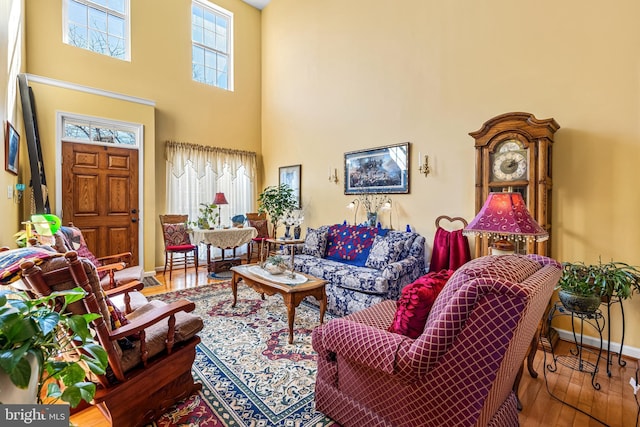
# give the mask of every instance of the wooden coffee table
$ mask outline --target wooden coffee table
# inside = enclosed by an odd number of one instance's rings
[[[295,309],[306,296],[313,296],[320,304],[320,323],[323,323],[327,302],[327,298],[325,288],[327,281],[315,277],[300,273],[296,273],[296,275],[303,276],[308,280],[304,283],[291,285],[267,279],[250,271],[252,267],[258,267],[258,264],[250,264],[248,265],[235,266],[230,269],[233,273],[231,284],[233,295],[233,302],[232,307],[235,307],[237,302],[237,286],[239,281],[243,280],[245,284],[257,292],[261,294],[264,300],[264,294],[270,295],[281,294],[287,308],[289,331],[289,344],[293,344],[293,330],[295,315]],[[287,273],[283,273],[284,278]]]

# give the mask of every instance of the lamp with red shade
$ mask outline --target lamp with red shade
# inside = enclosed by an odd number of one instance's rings
[[[223,192],[219,192],[217,193],[216,193],[214,198],[213,203],[217,205],[219,210],[218,221],[218,228],[220,227],[221,221],[221,214],[220,216],[221,209],[221,205],[225,204],[229,204]]]
[[[480,236],[493,238],[494,242],[490,252],[495,255],[499,254],[514,253],[515,247],[514,242],[528,242],[535,241],[539,242],[547,240],[549,236],[548,232],[541,227],[530,214],[520,193],[515,192],[490,193],[483,206],[477,215],[462,232],[467,236]]]

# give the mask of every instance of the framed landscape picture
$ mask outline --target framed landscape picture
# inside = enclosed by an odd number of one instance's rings
[[[285,184],[293,189],[293,194],[297,202],[297,208],[301,210],[301,165],[296,165],[279,167],[279,185]]]
[[[6,122],[5,145],[5,170],[15,175],[18,175],[18,164],[19,144],[20,136],[12,125],[9,121]]]
[[[409,193],[409,142],[404,143],[345,153],[345,195],[353,194],[376,193],[380,194]]]

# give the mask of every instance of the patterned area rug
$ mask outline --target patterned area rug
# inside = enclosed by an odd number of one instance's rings
[[[196,303],[196,313],[204,319],[204,329],[199,334],[202,340],[197,349],[196,359],[192,370],[197,381],[203,383],[203,390],[180,403],[153,424],[158,427],[182,426],[285,426],[316,427],[334,425],[333,421],[314,410],[314,386],[317,356],[311,345],[311,331],[319,323],[319,309],[304,302],[296,309],[294,344],[288,345],[288,326],[286,309],[280,295],[266,296],[264,302],[258,294],[241,283],[238,290],[238,305],[231,309],[232,295],[229,281],[148,297],[170,302],[183,297]],[[324,321],[332,319],[328,313]]]

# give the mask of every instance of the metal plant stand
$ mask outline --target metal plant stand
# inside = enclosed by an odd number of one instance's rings
[[[619,304],[622,322],[622,331],[620,347],[619,351],[617,352],[618,362],[619,366],[625,366],[626,362],[621,357],[623,349],[625,333],[625,316],[622,301],[619,297],[607,298],[607,300],[602,304],[605,304],[607,308],[607,338],[607,375],[611,378],[611,372],[610,368],[613,364],[613,357],[616,355],[611,353],[611,318],[610,314],[612,305]]]
[[[549,312],[548,319],[548,325],[550,330],[552,320],[557,317],[562,316],[571,316],[572,324],[573,341],[574,347],[570,349],[569,354],[563,355],[556,355],[550,340],[546,343],[545,350],[545,364],[544,368],[550,372],[557,372],[557,363],[578,371],[591,374],[591,381],[593,388],[600,391],[601,385],[595,380],[599,369],[599,364],[603,351],[603,340],[602,333],[606,323],[604,317],[599,309],[593,313],[575,312],[566,309],[561,302],[556,302]],[[594,349],[586,348],[583,343],[583,335],[584,329],[587,325],[591,326],[598,334],[600,342],[599,349]],[[546,364],[547,349],[551,356],[551,362]],[[595,361],[589,361],[589,355],[595,355]],[[607,370],[609,361],[609,352],[607,352]],[[578,330],[576,327],[576,322],[579,326]]]

